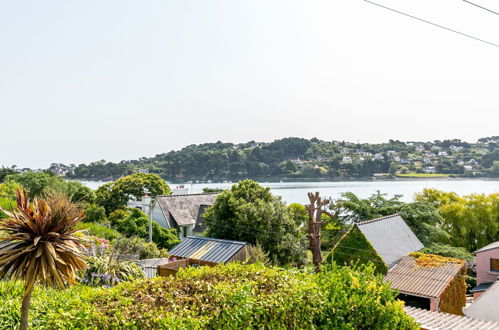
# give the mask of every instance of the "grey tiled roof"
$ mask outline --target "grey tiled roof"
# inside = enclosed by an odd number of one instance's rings
[[[224,263],[228,261],[248,243],[244,242],[200,237],[189,236],[168,252],[173,256],[183,258],[189,258],[218,263]]]
[[[386,264],[390,267],[394,265],[399,260],[410,253],[421,250],[424,246],[423,245],[401,217],[397,214],[389,216],[358,223],[357,226],[361,231]]]
[[[418,323],[422,329],[435,330],[474,329],[499,329],[499,323],[497,322],[476,320],[465,316],[461,316],[447,313],[435,312],[412,307],[404,307],[406,313]]]
[[[158,204],[166,216],[169,212],[179,226],[182,226],[195,224],[198,218],[201,206],[205,205],[212,206],[218,195],[217,193],[208,193],[206,194],[198,194],[178,195],[158,196],[157,199]]]

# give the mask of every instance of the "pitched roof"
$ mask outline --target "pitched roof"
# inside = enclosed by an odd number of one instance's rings
[[[396,214],[392,215],[359,223],[356,225],[361,231],[386,264],[390,267],[394,265],[399,260],[410,253],[421,250],[424,246],[408,226],[400,215]]]
[[[493,249],[499,248],[499,241],[495,242],[494,242],[483,247],[478,250],[475,251],[475,253],[477,253]]]
[[[205,193],[203,194],[171,195],[165,196],[158,196],[157,199],[158,204],[166,216],[169,212],[179,226],[195,224],[199,214],[201,205],[213,205],[219,193]]]
[[[224,263],[230,260],[230,258],[242,249],[247,243],[243,242],[202,237],[187,236],[184,240],[168,252],[173,256],[183,258],[190,258],[219,263]]]
[[[489,289],[482,294],[470,305],[464,309],[464,314],[469,317],[472,317],[478,319],[490,321],[499,322],[499,281],[496,281]]]
[[[411,256],[406,256],[390,269],[385,277],[384,282],[390,282],[391,289],[397,289],[400,293],[418,296],[434,298],[438,298],[446,288],[449,283],[454,277],[458,275],[460,271],[465,265],[448,262],[440,266],[432,267],[424,267],[417,264],[415,258]]]
[[[419,324],[421,328],[430,330],[436,329],[443,330],[466,329],[499,329],[499,322],[483,321],[470,318],[465,316],[461,316],[447,313],[435,312],[407,306],[404,308],[405,312]]]

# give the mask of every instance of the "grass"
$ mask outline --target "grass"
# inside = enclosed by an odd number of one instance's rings
[[[413,178],[438,178],[449,177],[449,174],[428,173],[407,173],[405,174],[399,174],[395,175],[398,177]]]

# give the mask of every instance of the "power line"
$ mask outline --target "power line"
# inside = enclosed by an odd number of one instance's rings
[[[396,13],[416,20],[423,22],[442,29],[449,31],[468,38],[484,43],[488,44],[495,47],[499,48],[499,44],[498,44],[484,40],[462,32],[434,23],[425,19],[420,18],[406,13],[374,2],[369,0],[362,0],[364,1],[371,4],[382,8]]]
[[[472,5],[484,10],[492,13],[496,15],[499,15],[499,13],[497,12],[482,6],[467,0],[462,0],[465,2]]]

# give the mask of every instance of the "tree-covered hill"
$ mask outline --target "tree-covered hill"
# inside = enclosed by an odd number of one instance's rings
[[[286,138],[267,143],[254,141],[237,144],[219,142],[188,146],[178,151],[171,151],[148,158],[144,157],[137,160],[122,161],[118,163],[107,162],[103,160],[87,164],[74,165],[52,164],[50,170],[57,174],[77,179],[113,179],[142,170],[158,174],[165,179],[173,182],[238,180],[246,178],[270,180],[291,179],[318,179],[331,180],[345,178],[367,178],[376,173],[388,173],[403,176],[429,176],[437,174],[468,177],[481,176],[499,177],[499,136],[481,138],[475,143],[464,142],[458,139],[428,142],[405,142],[391,140],[387,143],[375,144],[361,143],[352,143],[341,141],[325,141],[314,138],[309,140],[295,137]]]

